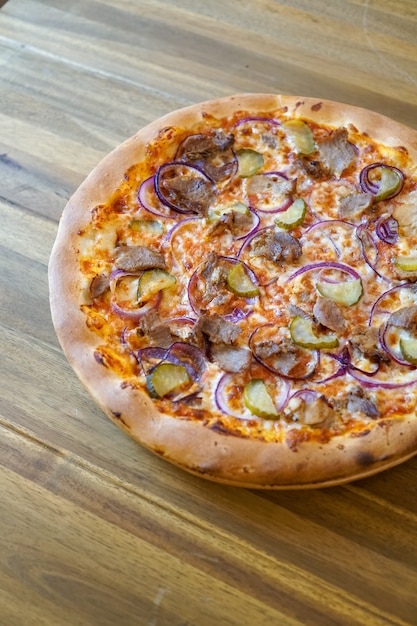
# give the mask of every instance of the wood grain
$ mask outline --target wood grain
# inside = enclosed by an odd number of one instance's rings
[[[417,129],[417,9],[414,0],[288,0],[232,1],[174,0],[10,0],[0,9],[0,217],[0,479],[2,498],[0,513],[0,626],[93,626],[119,625],[173,626],[250,625],[387,625],[410,626],[417,624],[417,459],[369,479],[341,487],[307,493],[268,493],[235,489],[205,482],[163,462],[130,440],[103,415],[83,389],[64,358],[51,325],[48,303],[47,264],[61,212],[68,198],[102,156],[149,121],[173,109],[202,100],[241,91],[261,91],[318,96],[371,108]]]

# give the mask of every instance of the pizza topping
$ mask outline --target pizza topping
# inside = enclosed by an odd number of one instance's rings
[[[212,346],[210,354],[213,361],[219,365],[221,369],[227,372],[232,372],[234,373],[241,372],[249,368],[252,356],[251,351],[246,348],[237,347],[220,343]]]
[[[143,273],[138,282],[138,301],[145,301],[158,292],[171,287],[176,284],[176,278],[164,270],[157,268],[143,271]]]
[[[148,391],[150,396],[156,398],[160,398],[172,393],[172,392],[182,390],[190,385],[191,381],[188,372],[184,366],[167,362],[163,362],[156,366],[152,372],[147,378],[146,383]]]
[[[348,131],[344,128],[334,130],[330,135],[319,141],[319,149],[320,159],[328,170],[339,178],[348,167],[354,163],[357,155],[355,147],[348,141]]]
[[[237,240],[246,237],[257,230],[260,220],[259,216],[252,210],[249,210],[247,206],[239,201],[229,205],[217,207],[208,211],[208,224],[214,224],[209,234],[214,235],[219,235],[227,229],[235,236]]]
[[[238,263],[228,272],[227,279],[227,284],[230,290],[237,295],[247,298],[254,297],[259,295],[259,289],[245,270],[243,263]]]
[[[292,321],[290,325],[290,332],[293,342],[298,346],[308,349],[328,349],[337,347],[339,343],[337,336],[333,334],[325,335],[321,334],[316,336],[313,326],[313,320],[300,316],[296,316]]]
[[[224,343],[225,344],[232,344],[242,331],[236,324],[226,320],[215,312],[213,315],[204,314],[199,317],[193,330],[193,337],[198,340],[201,335],[205,335],[212,342],[216,344]]]
[[[393,258],[394,266],[403,272],[417,272],[417,256],[399,256]],[[416,278],[411,276],[408,278]]]
[[[373,363],[386,362],[389,360],[388,356],[379,346],[379,336],[378,329],[373,327],[359,327],[355,328],[351,337],[350,336],[349,344],[354,357],[358,359],[366,358]]]
[[[404,183],[404,176],[400,169],[381,163],[374,163],[365,167],[360,174],[360,185],[364,191],[373,195],[375,202],[391,199],[400,193]]]
[[[294,161],[295,171],[300,171],[305,174],[308,178],[316,180],[323,180],[329,176],[329,172],[327,168],[319,161],[314,159],[309,159],[302,157],[300,157]]]
[[[300,392],[301,401],[294,412],[294,415],[299,422],[313,426],[320,425],[322,428],[325,424],[327,426],[335,419],[335,413],[333,408],[329,404],[324,395],[312,392]]]
[[[276,263],[292,263],[301,257],[302,251],[302,246],[299,240],[288,233],[282,232],[275,228],[267,228],[252,239],[251,246],[251,254],[254,256],[261,256]]]
[[[377,235],[380,239],[386,243],[393,245],[397,242],[399,236],[398,231],[399,226],[397,220],[390,216],[384,216],[377,221],[375,227],[375,231]]]
[[[402,355],[407,362],[413,365],[417,365],[417,339],[414,337],[400,337],[400,348]]]
[[[158,196],[161,201],[170,208],[181,213],[197,213],[203,216],[207,214],[210,204],[214,201],[215,195],[215,186],[209,177],[199,168],[181,163],[175,162],[160,165],[155,176],[155,189]]]
[[[251,348],[254,358],[271,372],[286,378],[297,379],[304,379],[310,377],[315,370],[318,364],[318,351],[307,350],[295,344],[292,340],[287,328],[277,328],[272,323],[259,327],[253,332],[249,340],[249,347]]]
[[[124,271],[133,273],[152,268],[166,269],[166,264],[163,254],[143,246],[128,246],[124,245],[116,250],[115,261],[115,267]]]
[[[302,198],[297,198],[290,206],[289,208],[284,211],[280,212],[278,217],[273,221],[279,228],[283,228],[287,230],[290,230],[295,228],[303,223],[306,214],[307,206],[305,202]]]
[[[264,164],[264,158],[262,154],[254,150],[247,148],[243,148],[235,152],[238,160],[238,175],[243,178],[251,177],[258,172],[258,170],[262,168]]]
[[[264,419],[276,419],[278,416],[278,412],[271,397],[268,392],[267,388],[263,379],[253,379],[247,383],[244,388],[244,404],[253,414]]]
[[[286,175],[280,172],[268,172],[257,174],[248,179],[246,187],[250,206],[255,210],[267,213],[272,213],[284,210],[292,203],[292,195],[295,189],[295,181],[288,179]]]
[[[161,235],[164,231],[164,227],[160,221],[147,219],[133,219],[129,224],[129,226],[133,231],[145,234]]]
[[[317,291],[324,297],[344,306],[350,306],[357,304],[363,293],[362,280],[358,278],[354,280],[343,282],[332,282],[324,280],[316,283]]]
[[[368,193],[353,193],[343,197],[340,201],[339,210],[339,217],[349,219],[360,217],[372,207],[374,198],[372,194]]]
[[[316,301],[313,310],[314,316],[319,323],[329,329],[338,333],[343,334],[346,329],[346,323],[340,310],[336,302],[331,299],[323,297],[319,297]]]
[[[188,163],[196,166],[202,169],[205,174],[213,181],[217,183],[229,178],[237,171],[237,163],[235,155],[233,151],[234,138],[232,134],[227,135],[221,131],[217,131],[211,134],[197,134],[188,136],[179,146],[176,156],[176,160]]]
[[[308,155],[316,150],[316,146],[311,128],[306,123],[299,119],[294,119],[283,122],[282,126],[286,133],[288,139],[298,154]]]
[[[375,419],[379,417],[380,413],[377,407],[374,402],[366,395],[364,389],[357,387],[348,393],[347,398],[347,410],[353,414],[358,413],[362,413],[368,417]]]
[[[417,305],[409,305],[411,306],[404,307],[396,311],[388,317],[387,325],[403,328],[417,334]]]
[[[98,298],[104,294],[110,287],[110,280],[108,275],[105,274],[95,275],[90,284],[90,294],[92,299]]]

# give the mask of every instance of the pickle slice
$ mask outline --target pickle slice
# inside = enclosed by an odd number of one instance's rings
[[[417,271],[417,256],[401,256],[393,259],[394,265],[399,269],[403,271],[411,271],[409,272]]]
[[[259,289],[252,281],[246,272],[242,263],[237,263],[229,272],[227,278],[227,284],[229,289],[234,293],[239,296],[247,298],[248,297],[256,297],[259,293]]]
[[[389,167],[385,167],[381,166],[380,170],[381,176],[379,183],[379,190],[377,194],[374,199],[375,203],[376,202],[380,201],[392,196],[399,190],[403,183],[403,179],[400,173],[396,170]]]
[[[417,339],[412,337],[406,338],[405,337],[400,339],[400,346],[401,352],[405,360],[414,365],[417,365]]]
[[[139,280],[138,287],[138,300],[146,300],[161,290],[171,287],[176,283],[176,278],[164,270],[157,268],[144,271]]]
[[[262,154],[254,150],[247,148],[237,150],[236,155],[238,162],[238,175],[243,178],[252,176],[258,172],[260,168],[264,165],[264,158]]]
[[[238,201],[234,203],[229,205],[222,205],[208,211],[208,223],[216,222],[224,215],[230,213],[234,213],[244,215],[250,215],[250,212],[247,206],[241,202]]]
[[[339,343],[337,336],[333,334],[316,336],[314,333],[311,320],[297,315],[292,321],[290,325],[290,334],[293,341],[298,346],[309,349],[325,349],[338,347]]]
[[[154,220],[137,219],[133,219],[129,224],[129,228],[137,232],[143,233],[156,234],[161,234],[164,232],[164,228],[161,222]]]
[[[146,385],[149,395],[154,398],[161,398],[174,391],[177,391],[191,383],[190,377],[185,367],[184,366],[167,362],[163,362],[155,367],[151,374],[147,376]]]
[[[316,150],[316,145],[314,141],[313,133],[307,124],[301,120],[296,119],[283,122],[282,126],[290,142],[298,153],[304,155],[308,155]]]
[[[328,298],[339,304],[346,306],[351,306],[357,303],[363,294],[363,288],[361,278],[350,281],[338,283],[320,282],[316,283],[316,287],[321,296]]]
[[[279,213],[278,217],[273,221],[278,227],[290,230],[300,225],[304,220],[306,213],[306,205],[305,201],[301,198],[297,198],[290,206],[289,208],[284,211]]]
[[[253,379],[244,386],[244,404],[253,414],[264,419],[276,419],[279,415],[271,397],[268,392],[263,379]]]

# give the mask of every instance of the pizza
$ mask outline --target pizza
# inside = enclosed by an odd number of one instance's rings
[[[417,132],[371,111],[324,100],[265,94],[242,94],[198,104],[173,112],[147,126],[108,155],[91,173],[69,201],[63,213],[49,265],[51,308],[56,332],[71,365],[102,410],[128,434],[154,453],[190,472],[215,481],[243,487],[293,489],[333,485],[367,476],[411,458],[417,450]]]

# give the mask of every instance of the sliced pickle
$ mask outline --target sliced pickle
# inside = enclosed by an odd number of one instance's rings
[[[190,377],[185,367],[184,366],[167,362],[163,362],[155,367],[151,374],[147,376],[146,385],[149,395],[154,398],[161,398],[188,385],[192,382]]]
[[[274,221],[277,226],[285,229],[290,230],[300,225],[304,220],[306,213],[306,205],[305,201],[301,198],[297,198],[290,206],[289,208],[282,212],[280,212],[278,216]]]
[[[417,339],[412,337],[407,338],[400,338],[400,346],[401,352],[405,360],[414,365],[417,365]]]
[[[154,220],[136,219],[132,219],[129,224],[129,228],[137,232],[143,233],[156,234],[161,234],[164,232],[164,228],[161,222]]]
[[[298,154],[308,155],[316,150],[316,145],[314,141],[313,133],[307,124],[301,120],[296,119],[283,122],[282,126],[290,142],[294,147]]]
[[[238,263],[230,270],[227,276],[227,284],[229,289],[238,296],[245,297],[256,297],[259,293],[259,289],[252,281],[246,272],[242,263]]]
[[[403,179],[400,173],[394,169],[389,167],[380,166],[381,177],[379,183],[379,190],[377,194],[374,199],[375,203],[376,202],[380,201],[392,196],[394,194],[399,190],[403,183]]]
[[[309,349],[328,349],[337,347],[339,343],[337,336],[333,334],[323,335],[318,336],[314,333],[311,320],[297,315],[292,321],[290,325],[290,334],[293,341],[298,346]]]
[[[138,300],[146,300],[160,291],[172,287],[176,282],[176,278],[164,270],[156,268],[144,271],[139,280],[138,287]]]
[[[274,404],[272,399],[267,390],[265,383],[263,379],[253,379],[244,386],[244,404],[253,414],[264,419],[276,419],[279,415]]]
[[[403,271],[408,271],[412,272],[417,271],[417,256],[401,256],[393,259],[394,265],[399,269]]]
[[[264,165],[264,158],[262,154],[254,150],[247,148],[237,150],[236,155],[238,162],[238,175],[243,178],[252,176],[258,172],[260,168]]]
[[[363,288],[361,278],[350,281],[338,283],[319,282],[315,285],[320,295],[334,301],[335,302],[344,306],[351,306],[357,303],[363,294]]]
[[[250,211],[246,205],[238,201],[234,203],[229,205],[222,205],[209,210],[207,219],[209,223],[216,222],[224,215],[230,213],[234,213],[244,215],[250,215]]]

